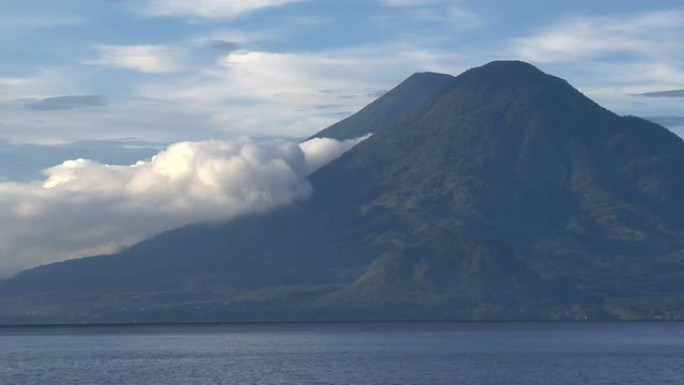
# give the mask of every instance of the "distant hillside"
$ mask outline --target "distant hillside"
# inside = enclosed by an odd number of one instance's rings
[[[171,231],[117,254],[53,264],[22,272],[16,278],[0,282],[0,319],[6,322],[244,321],[410,319],[683,319],[684,315],[684,183],[684,141],[659,125],[638,118],[618,116],[593,102],[564,81],[523,62],[500,61],[472,69],[454,78],[447,75],[417,74],[353,116],[317,134],[342,139],[372,132],[373,136],[310,177],[315,194],[308,200],[271,213],[246,217],[222,225],[196,225]]]

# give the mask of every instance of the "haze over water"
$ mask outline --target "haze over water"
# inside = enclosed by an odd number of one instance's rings
[[[684,384],[684,369],[681,364],[684,353],[684,325],[676,323],[597,323],[575,324],[505,323],[419,323],[385,324],[252,324],[230,325],[49,327],[0,327],[0,383],[17,385],[52,384],[312,384],[636,384]]]

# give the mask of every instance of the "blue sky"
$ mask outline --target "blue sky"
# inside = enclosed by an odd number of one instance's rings
[[[565,78],[597,101],[621,114],[668,117],[671,127],[684,112],[680,97],[646,97],[633,94],[684,89],[684,7],[680,1],[549,1],[439,0],[268,0],[246,1],[210,0],[5,0],[0,6],[4,21],[0,27],[0,109],[0,136],[4,141],[51,144],[86,140],[118,140],[124,138],[163,143],[211,138],[222,139],[240,135],[295,138],[307,136],[359,109],[380,93],[417,71],[434,71],[454,74],[495,59],[520,59],[532,62],[543,70]]]
[[[312,192],[306,176],[358,143],[327,140],[297,142],[356,111],[415,72],[430,71],[455,74],[500,58],[530,61],[544,71],[562,77],[601,104],[618,113],[654,118],[684,136],[684,6],[681,1],[615,0],[611,1],[401,0],[3,0],[0,4],[0,216],[0,277],[41,263],[112,252],[169,229],[195,222],[229,220],[238,215],[265,211],[305,198]]]

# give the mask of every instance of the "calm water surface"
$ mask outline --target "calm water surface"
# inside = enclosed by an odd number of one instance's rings
[[[684,324],[671,323],[615,324],[474,323],[436,324],[425,323],[379,324],[286,324],[88,327],[0,327],[0,385],[121,384],[159,385],[251,384],[508,384],[684,384]]]

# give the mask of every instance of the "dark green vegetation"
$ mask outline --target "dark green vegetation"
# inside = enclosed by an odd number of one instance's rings
[[[684,141],[663,127],[635,117],[620,117],[598,106],[561,79],[547,75],[523,62],[494,62],[454,77],[418,73],[354,116],[323,131],[320,135],[345,138],[372,132],[376,134],[310,177],[315,194],[308,200],[271,213],[245,217],[222,225],[195,225],[165,233],[117,255],[95,257],[38,267],[0,283],[0,312],[5,322],[246,321],[408,319],[684,319]]]

